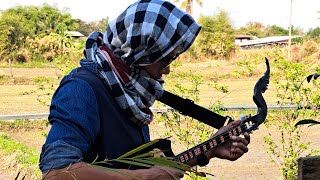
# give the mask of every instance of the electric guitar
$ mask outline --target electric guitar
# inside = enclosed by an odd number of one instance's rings
[[[253,100],[257,106],[257,112],[254,116],[249,115],[241,118],[241,124],[219,135],[213,137],[204,142],[201,143],[175,156],[171,149],[170,141],[166,139],[159,141],[158,146],[163,150],[165,155],[174,158],[174,160],[182,163],[187,164],[193,160],[197,159],[201,155],[211,150],[229,140],[230,140],[231,136],[238,136],[246,132],[249,133],[259,128],[257,127],[264,122],[267,116],[267,105],[262,95],[266,90],[269,83],[270,75],[270,69],[269,62],[267,58],[265,58],[267,69],[265,73],[256,83],[254,89]]]
[[[199,166],[199,157],[203,157],[204,153],[205,153],[230,140],[231,136],[238,136],[246,132],[249,133],[259,128],[257,127],[264,122],[267,116],[267,112],[268,110],[267,105],[262,95],[266,90],[269,83],[270,75],[270,69],[269,62],[267,58],[265,58],[267,69],[265,73],[255,84],[254,89],[253,100],[257,106],[257,112],[254,116],[249,115],[241,118],[241,124],[223,133],[213,137],[204,142],[201,143],[177,155],[175,155],[172,151],[171,145],[171,141],[167,139],[158,139],[157,142],[145,148],[137,154],[139,154],[151,151],[155,148],[159,149],[163,152],[166,157],[171,157],[174,161],[189,165],[190,165],[190,162],[197,160]]]

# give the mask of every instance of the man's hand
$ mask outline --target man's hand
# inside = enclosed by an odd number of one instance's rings
[[[237,160],[240,157],[245,153],[248,152],[248,147],[247,147],[250,142],[250,137],[248,133],[244,133],[244,137],[236,136],[231,136],[231,140],[227,142],[226,142],[214,149],[211,155],[211,157],[215,157],[223,159],[227,159],[233,161]],[[223,133],[236,126],[240,124],[242,122],[239,120],[231,123],[219,129],[215,135],[215,136]]]

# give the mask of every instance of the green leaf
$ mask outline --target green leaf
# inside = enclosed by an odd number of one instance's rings
[[[163,163],[156,162],[151,160],[143,159],[134,159],[135,162],[139,162],[144,164],[155,165],[163,165]]]
[[[114,161],[127,164],[134,165],[138,166],[145,167],[149,168],[153,166],[152,165],[145,163],[141,163],[131,160],[116,159],[110,161]]]
[[[128,152],[117,158],[118,159],[119,159],[125,158],[131,155],[136,154],[142,150],[150,146],[155,144],[155,143],[159,142],[159,139],[154,139],[156,140],[151,141],[136,148]]]
[[[295,128],[296,127],[299,125],[303,125],[308,124],[312,125],[316,124],[320,124],[320,122],[310,119],[303,119],[305,120],[301,120],[295,124]]]
[[[182,171],[191,171],[190,165],[189,167],[188,165],[175,161],[172,160],[172,159],[165,157],[150,157],[148,158],[140,159],[136,159],[134,160],[139,162],[151,164],[155,165],[166,166],[167,166],[178,169]]]

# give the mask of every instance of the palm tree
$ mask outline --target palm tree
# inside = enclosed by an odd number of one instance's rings
[[[193,0],[183,0],[181,5],[180,7],[181,9],[185,9],[188,14],[192,15],[193,11]],[[202,4],[202,0],[195,0],[200,6],[201,8]],[[182,0],[174,0],[174,3],[177,3],[181,1]]]

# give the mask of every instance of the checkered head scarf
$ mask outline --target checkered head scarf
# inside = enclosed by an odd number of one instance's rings
[[[149,108],[151,107],[156,99],[160,98],[163,93],[163,86],[164,81],[161,79],[153,79],[148,74],[141,66],[147,65],[161,60],[178,47],[183,47],[182,53],[190,47],[201,28],[190,15],[179,9],[169,2],[161,0],[140,0],[131,5],[114,20],[109,23],[102,38],[102,33],[92,33],[87,40],[86,49],[86,55],[87,59],[97,63],[99,66],[99,74],[110,87],[111,93],[121,108],[125,110],[129,119],[141,126],[148,124],[152,121],[153,115]],[[103,38],[103,44],[107,49],[99,48],[97,42]],[[111,54],[107,52],[111,49]]]

